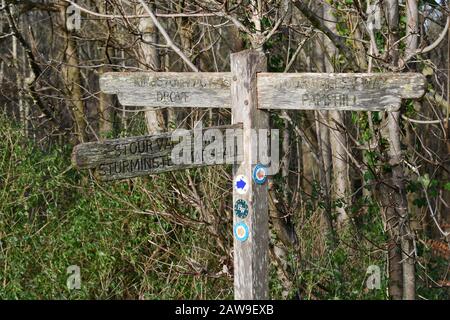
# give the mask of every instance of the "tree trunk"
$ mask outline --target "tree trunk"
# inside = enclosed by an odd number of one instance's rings
[[[345,200],[347,199],[348,187],[348,178],[346,146],[346,140],[345,135],[342,130],[344,127],[344,113],[341,111],[329,111],[329,118],[330,133],[329,135],[332,158],[334,191],[333,200],[342,200],[342,206],[336,206],[337,216],[337,224],[338,228],[342,227],[347,223],[348,217],[345,206]],[[325,49],[327,53],[326,55],[325,64],[326,72],[331,73],[335,72],[335,62],[338,57],[338,52],[335,46],[328,38],[324,38]],[[326,3],[324,6],[324,15],[325,25],[332,31],[337,34],[336,22],[337,23],[334,10],[332,6]]]
[[[387,155],[392,172],[384,175],[386,183],[382,185],[380,198],[385,209],[388,232],[390,238],[388,251],[389,257],[389,274],[390,278],[389,287],[390,296],[394,299],[415,299],[415,293],[414,246],[413,241],[413,236],[410,230],[407,199],[404,181],[405,180],[402,163],[403,161],[400,138],[401,133],[399,124],[400,112],[388,112],[387,127],[387,133],[384,131],[384,136],[389,141],[390,145]],[[392,65],[397,65],[399,59],[398,44],[394,45],[398,40],[399,11],[398,0],[389,0],[387,3],[387,14],[390,31],[389,42],[389,51]]]
[[[404,171],[401,164],[398,168],[398,176],[400,180],[399,187],[401,191],[402,201],[405,205],[405,210],[401,212],[402,216],[401,231],[401,236],[403,279],[403,300],[414,300],[416,288],[415,279],[415,243],[414,234],[411,229],[410,224],[410,216],[408,210],[407,194],[405,189],[404,180]],[[407,54],[416,51],[418,47],[418,34],[419,30],[418,19],[418,0],[407,0],[407,39],[406,50]],[[400,136],[399,127],[400,112],[397,112],[396,129],[399,132],[395,132],[399,140]],[[398,148],[393,156],[394,157],[400,157],[398,161],[402,161],[401,156],[400,144],[398,140]]]
[[[330,185],[331,187],[331,165],[330,132],[328,126],[328,111],[315,111],[315,121],[319,155],[319,176],[322,194],[324,204],[324,214],[323,216],[329,241],[331,241],[334,247],[335,241],[335,237],[332,217],[331,206]],[[325,72],[325,68],[324,51],[322,45],[324,42],[324,36],[319,34],[319,38],[314,45],[315,67],[317,72]],[[315,11],[318,16],[323,17],[323,8],[320,4],[316,6]]]
[[[65,46],[64,59],[65,66],[63,69],[63,75],[67,92],[72,109],[75,125],[75,133],[79,142],[85,142],[87,139],[87,134],[86,130],[87,126],[87,121],[85,115],[85,106],[82,98],[81,79],[81,72],[78,67],[79,63],[78,49],[77,44],[73,36],[73,31],[69,30],[66,23],[67,16],[66,12],[68,4],[64,2],[60,2],[60,11],[62,23],[62,29],[66,47]]]
[[[406,32],[407,36],[405,42],[406,40],[406,56],[408,56],[417,50],[418,46],[419,34],[419,25],[418,4],[418,0],[407,0],[407,10],[406,14],[407,19]]]
[[[21,123],[24,124],[24,114],[23,107],[22,82],[21,71],[20,67],[18,51],[17,39],[16,37],[12,37],[12,55],[14,68],[16,69],[16,77],[17,101],[19,109],[18,112],[19,118]],[[18,26],[20,29],[20,19],[18,22]],[[11,10],[12,14],[14,14],[14,10]]]
[[[113,110],[112,106],[111,95],[100,92],[98,98],[98,105],[99,127],[99,133],[101,137],[106,137],[113,129]],[[106,72],[106,68],[102,66],[98,69],[100,75]]]
[[[149,69],[155,72],[159,72],[161,68],[160,57],[155,45],[157,44],[159,39],[157,30],[151,18],[140,18],[139,31],[143,34],[142,38],[144,42],[141,42],[140,46],[142,55],[141,66]],[[146,123],[149,135],[164,131],[164,121],[162,113],[160,110],[149,110],[145,112]],[[145,14],[146,12],[144,8],[139,4],[138,10],[138,14]],[[154,3],[149,7],[154,11]]]
[[[111,95],[100,92],[98,96],[98,106],[99,128],[99,133],[101,137],[105,137],[112,132],[113,128],[114,110],[112,106],[112,100]],[[103,1],[99,1],[98,6],[100,13],[106,14],[106,5]],[[100,75],[106,72],[110,71],[108,67],[102,66],[97,70]],[[109,48],[105,47],[104,57],[107,58],[107,52],[105,51]]]
[[[193,23],[189,18],[183,17],[179,19],[181,20],[179,34],[180,34],[181,46],[182,51],[189,57],[191,56],[193,47],[193,37],[194,29],[195,27]],[[186,71],[193,71],[185,64],[183,64],[183,70]],[[185,3],[183,0],[181,8],[185,9]]]

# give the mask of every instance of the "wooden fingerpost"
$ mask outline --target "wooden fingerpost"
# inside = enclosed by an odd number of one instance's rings
[[[253,50],[248,50],[231,54],[231,84],[232,124],[243,123],[243,162],[233,166],[233,226],[234,248],[234,294],[236,301],[245,299],[256,300],[268,299],[268,252],[269,240],[268,217],[268,191],[267,182],[260,184],[253,182],[252,171],[258,162],[258,149],[255,145],[259,139],[252,138],[252,132],[269,128],[269,116],[267,111],[258,110],[257,79],[257,72],[266,71],[267,61],[263,53]],[[237,214],[236,206],[241,208],[243,214]]]

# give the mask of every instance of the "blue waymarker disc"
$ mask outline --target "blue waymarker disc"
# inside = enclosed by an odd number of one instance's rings
[[[250,184],[248,183],[248,179],[243,175],[237,175],[233,183],[234,183],[234,187],[237,193],[242,195],[247,193],[248,189],[249,191]]]
[[[249,236],[249,230],[247,225],[243,222],[240,222],[236,224],[234,228],[234,234],[237,240],[243,242],[247,240]]]
[[[254,168],[252,176],[253,176],[253,181],[254,179],[255,183],[260,184],[260,185],[265,183],[267,179],[267,174],[266,167],[260,164],[259,164],[254,167]]]
[[[242,199],[238,199],[235,203],[234,208],[235,215],[242,219],[246,218],[248,214],[249,210],[249,209],[248,205],[246,201]]]

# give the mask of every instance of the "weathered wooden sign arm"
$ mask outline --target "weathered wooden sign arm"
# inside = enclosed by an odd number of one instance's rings
[[[117,94],[120,103],[125,106],[150,107],[197,107],[220,108],[231,108],[230,82],[231,80],[230,73],[207,73],[187,72],[179,73],[173,72],[157,73],[153,72],[123,73],[112,72],[103,74],[100,78],[100,87],[103,92],[111,94]]]
[[[400,107],[402,99],[419,98],[425,94],[426,79],[422,74],[412,73],[345,74],[341,73],[332,74],[322,73],[259,73],[257,77],[258,109],[335,110],[366,111],[395,111]],[[231,73],[162,73],[141,72],[137,73],[106,73],[101,77],[100,82],[101,89],[106,93],[117,94],[121,104],[125,106],[150,107],[190,107],[231,108]]]
[[[410,98],[414,99],[422,97],[425,93],[426,79],[422,74],[412,73],[347,74],[341,73],[302,73],[296,74],[292,73],[280,74],[263,73],[258,75],[258,109],[284,109],[362,111],[397,111],[401,105],[401,100]]]
[[[182,130],[154,135],[124,138],[85,143],[76,146],[72,153],[72,164],[78,169],[93,169],[97,180],[106,181],[124,179],[171,171],[180,170],[227,163],[231,164],[242,157],[242,148],[238,148],[238,143],[242,138],[242,124],[238,123],[234,125],[220,126],[201,129],[187,130]],[[208,138],[204,134],[211,131],[215,136],[209,138],[222,144],[213,148],[208,148]],[[179,163],[174,163],[174,158],[185,156]],[[204,161],[211,153],[214,158],[210,161]],[[196,144],[198,138],[202,139],[200,145]]]

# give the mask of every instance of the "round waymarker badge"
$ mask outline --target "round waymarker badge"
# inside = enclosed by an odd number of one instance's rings
[[[266,167],[262,165],[258,164],[259,165],[256,165],[253,171],[253,181],[254,179],[255,183],[260,184],[260,185],[265,183],[267,179],[267,176]]]
[[[246,218],[248,214],[249,210],[249,209],[248,205],[246,201],[242,199],[238,199],[235,203],[234,208],[235,215],[242,219]]]
[[[233,183],[235,189],[237,193],[242,195],[247,193],[248,190],[250,185],[247,178],[243,175],[237,175]]]
[[[240,222],[236,224],[234,228],[234,234],[237,240],[243,242],[247,240],[249,236],[249,230],[247,225],[243,222]]]

